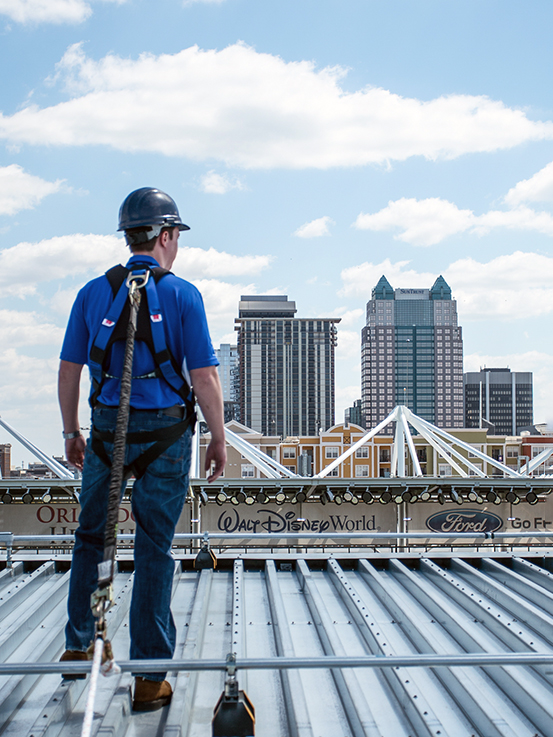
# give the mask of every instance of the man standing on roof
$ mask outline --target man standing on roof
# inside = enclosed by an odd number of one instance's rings
[[[125,268],[119,266],[85,285],[74,301],[62,349],[59,373],[59,395],[67,460],[83,472],[80,501],[81,507],[71,569],[65,651],[61,660],[86,660],[86,651],[94,637],[94,620],[89,601],[98,584],[98,564],[102,559],[110,477],[112,438],[116,423],[125,339],[113,318],[115,298],[129,270],[147,269],[151,281],[144,307],[139,314],[134,356],[132,388],[125,464],[136,475],[132,496],[132,509],[136,524],[134,581],[130,611],[130,659],[172,658],[175,646],[175,627],[170,607],[174,567],[171,548],[174,532],[186,498],[191,456],[195,395],[212,435],[205,462],[210,483],[222,474],[226,460],[222,393],[201,295],[193,285],[168,272],[176,258],[180,231],[190,229],[181,220],[174,200],[156,188],[142,188],[131,193],[124,201],[119,212],[119,231],[123,230],[132,255]],[[162,674],[143,674],[136,675],[133,708],[139,711],[153,711],[171,702],[172,688]],[[86,444],[79,430],[78,408],[80,379],[83,365],[88,364],[93,382],[91,393],[92,417],[91,437]],[[148,433],[149,443],[140,442],[139,433]],[[152,303],[157,299],[160,307],[152,313]],[[102,344],[102,331],[111,337]]]

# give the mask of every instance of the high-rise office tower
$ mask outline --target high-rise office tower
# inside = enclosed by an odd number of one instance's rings
[[[517,435],[520,428],[531,426],[533,422],[533,381],[531,372],[511,372],[509,368],[484,368],[479,372],[466,372],[463,377],[465,397],[465,427],[480,427],[487,428],[490,435]]]
[[[441,275],[430,289],[394,289],[383,275],[372,292],[372,299],[367,303],[366,324],[362,331],[362,403],[366,429],[373,427],[386,417],[397,404],[407,405],[414,413],[441,427],[463,427],[463,386],[462,365],[463,355],[462,332],[457,323],[456,301],[452,299],[451,290]]]
[[[241,423],[266,435],[292,436],[297,435],[314,435],[334,424],[335,382],[335,352],[338,318],[314,319],[295,318],[296,305],[285,296],[242,296],[239,306],[239,318],[235,320],[235,328],[238,332],[239,372],[240,376],[240,407]]]

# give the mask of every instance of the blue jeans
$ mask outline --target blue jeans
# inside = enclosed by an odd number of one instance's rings
[[[174,569],[171,547],[175,529],[187,495],[191,452],[191,427],[149,466],[144,476],[133,484],[132,509],[136,525],[134,556],[135,572],[130,611],[130,659],[173,658],[176,638],[176,630],[170,607]],[[110,471],[92,450],[89,438],[85,456],[80,501],[81,507],[71,569],[68,606],[69,620],[66,629],[66,648],[85,652],[94,637],[95,620],[90,609],[90,596],[97,587],[97,565],[102,560],[110,475]],[[129,432],[149,431],[172,425],[181,421],[160,412],[132,410],[129,422]],[[94,426],[101,431],[115,430],[117,408],[95,408],[93,415]],[[131,462],[153,443],[127,445],[125,463]],[[137,674],[161,682],[166,674]],[[105,447],[111,458],[112,446],[106,442]]]

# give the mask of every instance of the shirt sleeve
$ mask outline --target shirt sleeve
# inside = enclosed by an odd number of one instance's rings
[[[84,317],[84,300],[83,289],[78,294],[71,311],[60,355],[61,360],[67,361],[83,365],[87,363],[88,355],[88,343],[89,335],[87,326]]]
[[[203,299],[199,291],[193,286],[188,302],[186,311],[184,341],[184,353],[186,361],[186,365],[189,370],[219,365],[212,343],[209,332]]]

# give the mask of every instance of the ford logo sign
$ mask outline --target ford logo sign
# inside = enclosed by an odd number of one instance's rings
[[[465,534],[469,533],[490,533],[499,530],[503,525],[503,520],[494,513],[468,509],[463,511],[455,510],[442,511],[432,515],[427,519],[426,524],[429,529],[435,532],[456,534],[455,533]]]

